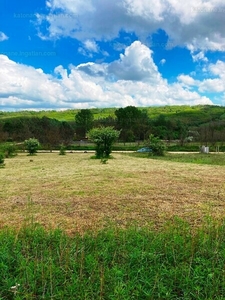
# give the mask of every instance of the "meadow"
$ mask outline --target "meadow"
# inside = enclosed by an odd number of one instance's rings
[[[160,299],[225,299],[225,279],[224,275],[225,255],[225,235],[224,218],[225,212],[224,165],[202,164],[190,162],[153,159],[121,153],[113,153],[113,158],[103,164],[98,160],[90,158],[93,153],[74,152],[61,156],[57,153],[39,153],[35,156],[29,156],[25,153],[21,153],[12,159],[5,159],[5,168],[0,169],[0,210],[1,214],[0,225],[0,264],[1,268],[0,291],[0,299]]]
[[[60,228],[71,234],[88,230],[98,230],[110,222],[116,225],[126,226],[134,222],[143,226],[149,224],[156,227],[175,216],[180,217],[194,224],[200,223],[203,218],[208,215],[219,218],[224,216],[225,203],[224,176],[224,166],[215,165],[204,165],[152,159],[125,155],[121,153],[113,153],[113,159],[108,160],[108,164],[101,164],[99,160],[91,159],[92,153],[74,153],[61,156],[56,153],[41,153],[31,157],[24,153],[20,154],[14,158],[5,160],[5,168],[1,169],[0,176],[1,187],[0,196],[0,204],[1,214],[0,227],[7,225],[18,227],[30,218],[48,228]]]

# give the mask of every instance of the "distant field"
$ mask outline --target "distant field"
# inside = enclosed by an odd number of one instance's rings
[[[56,153],[40,153],[32,158],[23,153],[12,159],[5,159],[6,167],[0,170],[0,209],[1,213],[0,228],[9,225],[18,228],[31,221],[40,223],[47,228],[61,228],[72,234],[76,232],[80,232],[102,228],[106,224],[112,223],[123,227],[135,223],[141,226],[151,224],[158,228],[166,221],[174,216],[178,216],[196,226],[202,223],[203,218],[211,216],[217,218],[225,217],[225,193],[224,166],[215,166],[176,162],[134,157],[117,153],[113,154],[114,158],[109,160],[107,164],[101,164],[99,160],[90,159],[91,153],[69,153],[65,156],[60,156]]]

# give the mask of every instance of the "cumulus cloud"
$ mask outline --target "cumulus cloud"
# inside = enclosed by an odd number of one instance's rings
[[[8,35],[7,37],[6,34],[0,31],[0,42],[4,41],[8,39]]]
[[[188,88],[192,87],[196,88],[200,93],[210,92],[208,93],[225,93],[225,63],[219,60],[214,64],[209,64],[207,68],[205,68],[205,70],[210,76],[211,74],[211,78],[207,78],[201,81],[200,80],[196,80],[192,77],[188,75],[184,75],[184,74],[178,76],[178,82],[184,87],[188,87]]]
[[[212,101],[208,98],[195,91],[191,91],[187,86],[198,84],[187,75],[181,75],[174,84],[169,84],[160,74],[152,58],[152,51],[146,46],[140,42],[136,41],[126,48],[123,54],[120,55],[120,59],[110,63],[94,63],[90,62],[76,66],[70,65],[68,69],[61,66],[56,67],[52,75],[44,73],[42,69],[36,69],[32,67],[14,62],[4,55],[0,55],[0,101],[1,109],[9,110],[13,110],[19,107],[22,109],[36,108],[43,109],[109,107],[121,107],[129,105],[141,106],[164,105],[181,105],[212,104]],[[214,65],[210,65],[209,70],[213,76],[217,76],[219,72],[224,66],[219,62]],[[202,90],[207,83],[203,81],[198,83]],[[221,81],[223,78],[216,78]],[[208,89],[211,87],[208,82]]]
[[[168,34],[170,45],[176,46],[177,45],[184,46],[193,51],[204,50],[202,51],[213,50],[225,51],[225,31],[224,33],[225,20],[224,16],[225,10],[224,0],[209,0],[211,1],[199,0],[200,1],[190,0],[188,2],[169,0],[116,0],[112,1],[108,0],[103,1],[99,0],[74,1],[68,0],[50,0],[46,3],[49,10],[49,16],[38,16],[38,23],[47,22],[48,26],[48,36],[40,34],[41,38],[56,38],[62,36],[68,36],[83,41],[90,39],[101,40],[106,39],[110,40],[118,36],[119,32],[123,30],[127,32],[135,32],[139,38],[143,38],[161,28]]]
[[[223,79],[225,79],[225,62],[219,60],[215,63],[217,64],[210,64],[208,68],[211,74],[215,76],[217,76]]]
[[[179,75],[178,77],[178,81],[183,85],[188,86],[196,86],[199,82],[193,79],[191,76],[182,74],[183,75]]]
[[[225,63],[219,60],[214,64],[209,64],[208,69],[209,73],[216,78],[209,78],[202,81],[199,85],[199,91],[202,92],[212,92],[219,93],[224,92],[225,94]]]
[[[202,92],[211,92],[217,93],[224,92],[225,90],[225,82],[220,79],[207,79],[200,83],[199,87],[199,91]]]
[[[0,91],[1,105],[4,106],[11,105],[10,99],[18,99],[18,104],[20,103],[22,107],[26,106],[29,100],[30,105],[32,102],[36,107],[35,103],[42,103],[41,105],[45,106],[46,103],[44,103],[47,99],[49,103],[56,104],[56,93],[58,99],[65,99],[60,88],[59,84],[49,75],[44,73],[42,70],[27,66],[26,65],[18,64],[13,61],[8,59],[8,57],[4,55],[0,55]]]
[[[124,80],[145,81],[149,81],[153,84],[157,84],[161,79],[159,72],[157,67],[153,61],[152,56],[152,51],[148,47],[144,45],[139,41],[134,41],[132,45],[126,48],[124,54],[120,54],[120,59],[111,63],[108,68],[109,73],[113,74],[116,79]]]

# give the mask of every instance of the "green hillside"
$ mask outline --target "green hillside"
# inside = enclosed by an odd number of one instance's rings
[[[145,109],[149,115],[150,119],[156,119],[160,115],[164,115],[167,119],[172,121],[176,120],[180,120],[181,122],[195,126],[209,122],[224,119],[225,117],[225,107],[220,106],[206,105],[198,105],[196,106],[169,106],[151,107],[139,108],[141,109]],[[4,112],[0,111],[0,120],[3,119],[17,117],[25,117],[23,116],[32,117],[40,117],[40,118],[44,116],[61,121],[66,121],[70,122],[74,120],[75,115],[81,110],[78,109],[68,109],[70,110],[57,111],[53,110],[49,111],[28,111],[8,112]],[[110,116],[114,118],[116,108],[95,108],[91,109],[94,115],[94,119],[100,119],[105,118]]]

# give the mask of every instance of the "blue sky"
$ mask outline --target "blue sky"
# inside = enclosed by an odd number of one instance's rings
[[[130,105],[141,107],[165,105],[189,105],[206,104],[225,105],[225,7],[224,0],[190,0],[185,2],[176,0],[77,0],[34,0],[30,1],[0,0],[0,110],[6,111],[25,110],[37,110],[106,107],[124,107]]]

